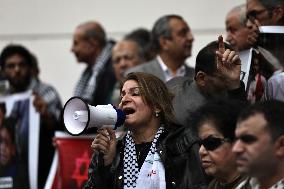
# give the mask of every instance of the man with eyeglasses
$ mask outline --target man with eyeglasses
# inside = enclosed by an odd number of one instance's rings
[[[248,37],[248,41],[252,47],[257,45],[259,34],[259,26],[284,26],[284,0],[247,0],[247,26],[250,30],[250,33]],[[272,77],[268,80],[266,85],[263,98],[264,100],[273,99],[284,101],[284,86],[283,84],[284,80],[284,76],[283,69],[284,62],[280,62],[282,68],[276,68],[274,73]]]
[[[57,92],[53,87],[40,81],[34,73],[34,58],[28,49],[21,45],[14,44],[10,44],[3,49],[0,56],[0,64],[3,74],[9,83],[9,88],[5,92],[6,95],[15,94],[32,90],[35,97],[33,103],[36,110],[40,115],[40,131],[39,154],[38,184],[38,188],[43,188],[52,162],[54,151],[54,147],[52,144],[52,140],[55,130],[63,130],[63,127],[60,123],[60,117],[62,106],[61,101]],[[26,159],[28,152],[24,151],[18,155],[22,158]],[[16,137],[23,139],[25,136],[16,130],[18,132]],[[19,101],[19,107],[23,107],[24,102]],[[20,115],[13,115],[18,117]],[[23,184],[22,188],[25,188]],[[28,183],[28,178],[26,184]],[[12,112],[12,114],[16,112]]]
[[[253,46],[256,44],[259,32],[258,27],[261,26],[274,26],[278,25],[279,26],[283,26],[284,24],[284,1],[282,0],[247,0],[247,26],[250,30],[250,34],[248,38],[248,42]]]
[[[238,119],[235,132],[236,140],[232,149],[236,156],[236,160],[238,171],[251,177],[239,185],[238,189],[284,189],[284,129],[283,125],[284,121],[284,103],[276,100],[272,100],[254,104],[241,113]]]

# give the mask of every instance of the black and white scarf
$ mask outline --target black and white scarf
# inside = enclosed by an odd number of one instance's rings
[[[80,79],[75,87],[74,96],[79,96],[86,100],[90,102],[92,101],[93,94],[95,93],[97,82],[97,77],[99,73],[103,70],[107,62],[111,57],[111,50],[113,45],[110,41],[104,48],[101,53],[96,60],[96,62],[92,68],[86,68],[84,72],[82,74]]]
[[[129,130],[126,136],[126,144],[124,150],[124,189],[130,189],[137,188],[135,189],[149,188],[147,189],[165,188],[165,172],[158,153],[157,154],[156,144],[159,137],[164,130],[164,128],[160,127],[155,136],[147,156],[141,168],[140,173],[139,170],[135,145],[135,144],[130,131]]]

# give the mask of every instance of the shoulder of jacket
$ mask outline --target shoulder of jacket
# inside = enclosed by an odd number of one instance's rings
[[[188,127],[180,126],[181,127],[175,130],[177,131],[170,131],[167,138],[165,139],[165,143],[168,149],[174,154],[179,154],[184,153],[184,152],[189,150],[193,146],[199,143],[199,139],[195,133]]]
[[[152,65],[156,63],[156,59],[153,59],[153,60],[143,63],[134,67],[130,68],[127,70],[125,75],[129,74],[127,73],[138,72],[144,72],[148,70],[152,70],[153,67],[154,66]]]
[[[166,82],[167,87],[172,90],[174,90],[178,88],[181,89],[185,88],[192,83],[193,80],[186,76],[178,76],[180,77],[175,77]]]

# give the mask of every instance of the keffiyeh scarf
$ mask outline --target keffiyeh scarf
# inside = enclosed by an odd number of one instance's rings
[[[165,171],[163,166],[159,155],[156,151],[157,151],[156,147],[157,141],[159,137],[164,130],[164,128],[160,127],[155,136],[147,156],[139,172],[137,157],[134,140],[133,139],[130,131],[129,130],[126,136],[126,144],[124,150],[124,189],[134,189],[132,188],[140,189],[144,188],[151,189],[166,189],[165,176]]]
[[[97,77],[99,74],[104,68],[108,61],[111,57],[111,51],[113,44],[109,42],[104,48],[102,52],[98,57],[96,61],[96,62],[92,68],[86,68],[77,84],[74,92],[74,96],[79,96],[88,101],[91,102],[97,86]]]

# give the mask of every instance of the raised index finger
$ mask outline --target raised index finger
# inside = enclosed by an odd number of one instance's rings
[[[221,34],[218,38],[219,50],[219,52],[223,54],[225,51],[225,47],[222,35]]]

